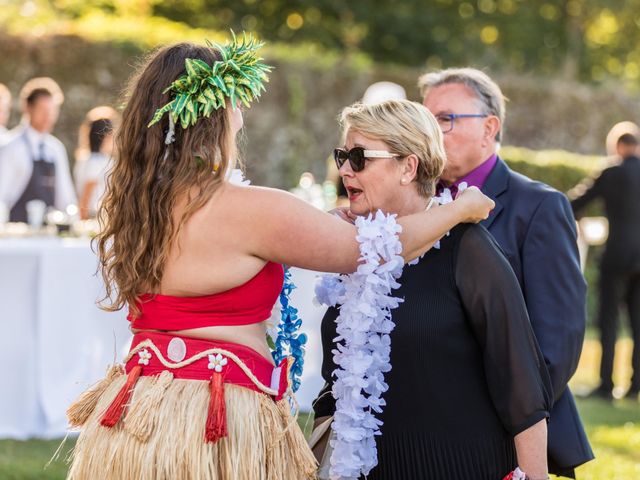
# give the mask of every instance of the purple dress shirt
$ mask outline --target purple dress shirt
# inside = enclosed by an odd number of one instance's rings
[[[459,185],[464,182],[466,182],[467,186],[475,186],[480,189],[483,187],[486,180],[497,162],[497,154],[492,154],[487,160],[466,175],[450,185],[445,185],[442,181],[438,181],[436,188],[436,195],[440,195],[445,188],[448,188],[451,192],[453,198],[455,198],[458,192]]]

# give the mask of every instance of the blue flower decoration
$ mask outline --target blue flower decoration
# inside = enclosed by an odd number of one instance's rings
[[[279,296],[279,300],[281,305],[281,320],[278,326],[277,336],[275,342],[275,348],[272,354],[275,363],[278,364],[287,356],[292,356],[294,359],[289,371],[293,391],[296,392],[300,386],[304,362],[305,345],[307,341],[307,335],[303,333],[297,334],[302,325],[302,321],[298,316],[298,310],[290,304],[290,294],[296,288],[291,279],[290,269],[285,269],[283,288]]]

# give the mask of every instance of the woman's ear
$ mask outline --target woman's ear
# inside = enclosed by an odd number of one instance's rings
[[[419,164],[419,160],[416,154],[409,154],[404,160],[401,165],[401,184],[405,185],[410,183],[417,178],[417,172]]]

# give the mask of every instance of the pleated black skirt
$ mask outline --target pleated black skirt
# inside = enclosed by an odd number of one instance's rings
[[[500,480],[517,466],[515,447],[511,438],[482,437],[472,438],[449,439],[432,436],[427,433],[400,433],[398,434],[383,434],[377,441],[379,463],[365,479],[370,480]]]

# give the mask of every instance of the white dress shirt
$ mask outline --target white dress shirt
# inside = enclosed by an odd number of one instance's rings
[[[109,157],[103,153],[93,152],[84,160],[77,162],[74,171],[78,195],[81,196],[88,182],[96,182],[96,186],[93,190],[88,207],[91,214],[95,214],[97,212],[100,202],[105,190],[106,176],[111,163]]]
[[[1,146],[9,140],[9,132],[5,126],[1,125],[0,126],[0,146]]]
[[[77,203],[76,196],[71,177],[67,153],[63,144],[53,135],[40,133],[27,126],[11,132],[9,141],[0,147],[0,201],[10,209],[15,205],[24,191],[32,175],[33,167],[34,156],[39,157],[40,143],[44,144],[44,160],[55,164],[55,207],[60,210],[65,210],[68,205]],[[29,145],[24,141],[25,134]]]

